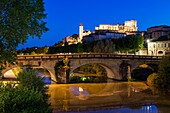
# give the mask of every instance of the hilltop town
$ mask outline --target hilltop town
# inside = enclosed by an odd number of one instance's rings
[[[128,20],[121,24],[114,24],[116,25],[108,24],[100,24],[100,25],[96,27],[95,26],[93,31],[87,30],[85,30],[83,25],[81,22],[78,28],[78,33],[76,34],[72,34],[71,36],[67,36],[57,43],[52,46],[54,50],[54,47],[59,47],[60,45],[60,49],[63,53],[63,51],[65,45],[73,45],[73,46],[77,44],[90,43],[97,41],[111,39],[120,39],[125,38],[128,36],[139,36],[143,37],[143,42],[144,40],[143,46],[144,47],[140,49],[137,54],[140,55],[166,55],[170,53],[170,26],[164,25],[148,27],[146,31],[139,31],[138,28],[137,24],[137,20]],[[22,50],[22,52],[27,53],[35,52],[36,53],[48,53],[48,51],[49,47],[43,47],[41,48],[35,47],[31,48],[27,48],[26,50]],[[106,46],[108,46],[113,44],[109,44]],[[64,49],[65,53],[69,51],[65,51]],[[74,48],[76,47],[71,47]],[[54,53],[56,52],[51,52]],[[63,45],[63,49],[62,47]]]
[[[158,55],[162,55],[169,54],[170,52],[170,26],[165,25],[155,26],[154,26],[147,28],[147,31],[138,31],[137,22],[137,20],[127,20],[129,21],[125,21],[124,24],[118,24],[114,25],[108,24],[100,24],[97,28],[96,26],[93,32],[92,32],[89,30],[84,30],[84,27],[82,23],[79,26],[79,33],[76,38],[74,33],[73,38],[72,36],[68,36],[62,39],[62,42],[58,42],[64,44],[66,41],[69,45],[74,44],[86,42],[91,42],[104,39],[115,38],[122,38],[129,35],[141,35],[144,39],[144,46],[146,50],[141,52],[140,54]]]

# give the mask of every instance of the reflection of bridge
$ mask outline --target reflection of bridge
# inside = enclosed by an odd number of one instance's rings
[[[49,90],[51,107],[53,108],[54,112],[58,112],[58,111],[62,112],[67,111],[74,112],[79,111],[79,112],[83,111],[85,112],[110,109],[116,108],[131,107],[135,107],[139,109],[139,106],[148,105],[150,105],[154,103],[154,101],[152,97],[149,93],[143,92],[144,90],[148,89],[148,87],[145,83],[139,82],[118,82],[112,83],[114,82],[110,83],[99,83],[95,84],[91,83],[87,84],[86,83],[78,84],[61,84],[51,85],[49,86]],[[146,110],[140,113],[150,113],[149,108],[146,112]]]
[[[112,54],[108,54],[104,53],[104,54],[65,54],[55,54],[37,55],[18,55],[17,61],[17,65],[22,66],[24,66],[30,64],[33,66],[43,67],[49,71],[53,80],[56,80],[54,67],[57,62],[62,59],[66,57],[68,57],[70,61],[71,71],[71,73],[77,68],[81,66],[86,64],[90,64],[95,63],[100,65],[106,69],[107,74],[108,78],[118,79],[122,79],[125,76],[127,78],[128,73],[134,69],[142,64],[147,64],[147,65],[151,64],[154,65],[159,63],[159,62],[162,58],[162,56],[147,56],[129,55],[124,55]],[[13,68],[15,66],[10,66],[12,67],[8,68],[2,72],[4,73],[8,70]],[[123,67],[127,67],[128,65],[130,68],[129,72],[127,72],[128,69]]]

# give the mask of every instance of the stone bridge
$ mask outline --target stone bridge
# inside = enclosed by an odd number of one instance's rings
[[[57,81],[57,79],[55,75],[55,72],[54,67],[57,62],[62,60],[62,59],[67,57],[69,59],[70,63],[71,69],[70,73],[73,73],[74,70],[79,67],[86,64],[91,64],[95,63],[100,65],[100,66],[104,67],[107,73],[108,78],[112,79],[116,79],[120,80],[125,77],[126,78],[130,78],[130,75],[131,71],[137,67],[138,67],[143,64],[145,64],[152,67],[152,65],[158,65],[160,60],[162,59],[162,56],[148,56],[130,55],[110,54],[46,54],[44,55],[18,55],[17,61],[15,66],[10,66],[4,70],[3,69],[3,74],[16,66],[20,66],[21,67],[25,66],[29,64],[33,66],[31,67],[39,67],[47,69],[51,75],[51,79],[54,81]],[[65,78],[67,77],[63,77],[63,82],[65,82]]]

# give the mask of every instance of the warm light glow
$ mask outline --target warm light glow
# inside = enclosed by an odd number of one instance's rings
[[[150,39],[147,39],[147,43],[151,42],[150,41]]]
[[[79,87],[79,92],[83,92],[83,88]]]
[[[148,68],[148,65],[147,64],[143,64],[138,67],[144,68]]]

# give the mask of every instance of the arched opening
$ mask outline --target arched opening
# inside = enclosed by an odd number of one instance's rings
[[[165,53],[165,55],[168,55],[169,57],[170,53],[169,50],[168,52],[167,50]]]
[[[148,76],[154,72],[154,69],[150,67],[150,66],[146,64],[143,64],[139,66],[133,70],[132,69],[131,75],[132,79],[134,79],[136,81],[146,81]]]
[[[17,68],[17,67],[6,71],[3,75],[2,79],[5,80],[17,80],[17,77],[15,75],[13,70],[15,69],[16,71]]]
[[[36,71],[38,76],[42,77],[44,82],[46,83],[44,84],[51,84],[51,76],[50,72],[46,69],[41,67],[31,67],[32,70]],[[28,68],[26,67],[17,67],[13,68],[9,70],[4,73],[3,78],[5,80],[17,80],[17,75],[21,70],[26,69]]]
[[[96,63],[92,64],[86,64],[79,67],[73,70],[71,74],[70,75],[70,83],[91,83],[95,82],[93,83],[103,82],[107,82],[107,72],[105,68],[99,64],[95,64]]]
[[[38,73],[38,76],[42,77],[44,82],[46,83],[44,84],[51,84],[51,76],[50,72],[46,69],[41,67],[35,67],[32,69]]]
[[[163,55],[163,51],[158,51],[158,55]]]

